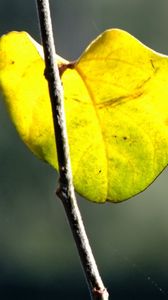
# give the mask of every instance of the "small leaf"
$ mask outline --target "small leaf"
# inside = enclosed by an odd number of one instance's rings
[[[109,201],[120,202],[133,196],[147,188],[167,165],[168,159],[168,57],[155,52],[141,43],[127,32],[117,29],[111,29],[106,31],[90,44],[78,60],[73,64],[56,55],[56,59],[59,65],[64,91],[66,118],[75,189],[82,195],[92,201],[101,202]],[[51,109],[48,94],[47,83],[44,76],[43,50],[26,32],[12,32],[2,37],[0,41],[0,87],[13,122],[23,140],[38,157],[47,162],[57,169]]]

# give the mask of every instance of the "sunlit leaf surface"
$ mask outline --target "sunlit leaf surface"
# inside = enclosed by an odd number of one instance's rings
[[[55,57],[59,65],[64,89],[66,118],[75,190],[91,201],[102,202],[108,201],[119,202],[129,198],[142,191],[151,184],[168,163],[168,57],[155,52],[141,43],[127,32],[117,29],[111,29],[106,31],[90,44],[81,56],[74,64],[70,64],[59,56]],[[57,169],[52,118],[47,85],[44,75],[43,49],[26,32],[12,32],[0,38],[0,87],[10,115],[22,139],[37,156]]]

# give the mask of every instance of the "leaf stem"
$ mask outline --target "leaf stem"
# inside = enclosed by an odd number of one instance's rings
[[[63,90],[59,74],[58,67],[55,62],[55,49],[52,28],[50,13],[49,2],[48,0],[36,0],[40,24],[40,28],[44,52],[46,68],[46,76],[48,83],[51,104],[52,108],[53,120],[55,135],[59,169],[60,178],[59,179],[59,186],[57,193],[63,204],[73,235],[79,254],[82,266],[85,274],[91,297],[91,299],[104,300],[108,300],[108,293],[102,281],[87,237],[82,219],[77,203],[74,191],[71,168],[67,135],[63,99]]]

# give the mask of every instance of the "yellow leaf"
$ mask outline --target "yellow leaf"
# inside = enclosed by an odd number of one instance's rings
[[[155,52],[141,43],[127,32],[117,29],[111,29],[106,31],[95,40],[89,46],[74,65],[56,55],[56,60],[59,64],[64,91],[66,118],[75,189],[82,195],[92,201],[101,202],[109,201],[119,202],[129,198],[144,190],[159,174],[166,167],[168,160],[168,57]],[[0,41],[0,87],[12,119],[22,139],[37,156],[50,164],[57,169],[51,109],[48,94],[47,83],[44,77],[43,49],[25,32],[12,32],[2,37]]]

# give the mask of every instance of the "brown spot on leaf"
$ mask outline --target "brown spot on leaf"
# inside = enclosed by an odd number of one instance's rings
[[[67,64],[62,64],[58,66],[59,70],[60,78],[66,70],[66,69],[70,68],[68,69],[73,69],[75,65],[76,62],[74,61],[75,62],[70,62]]]

